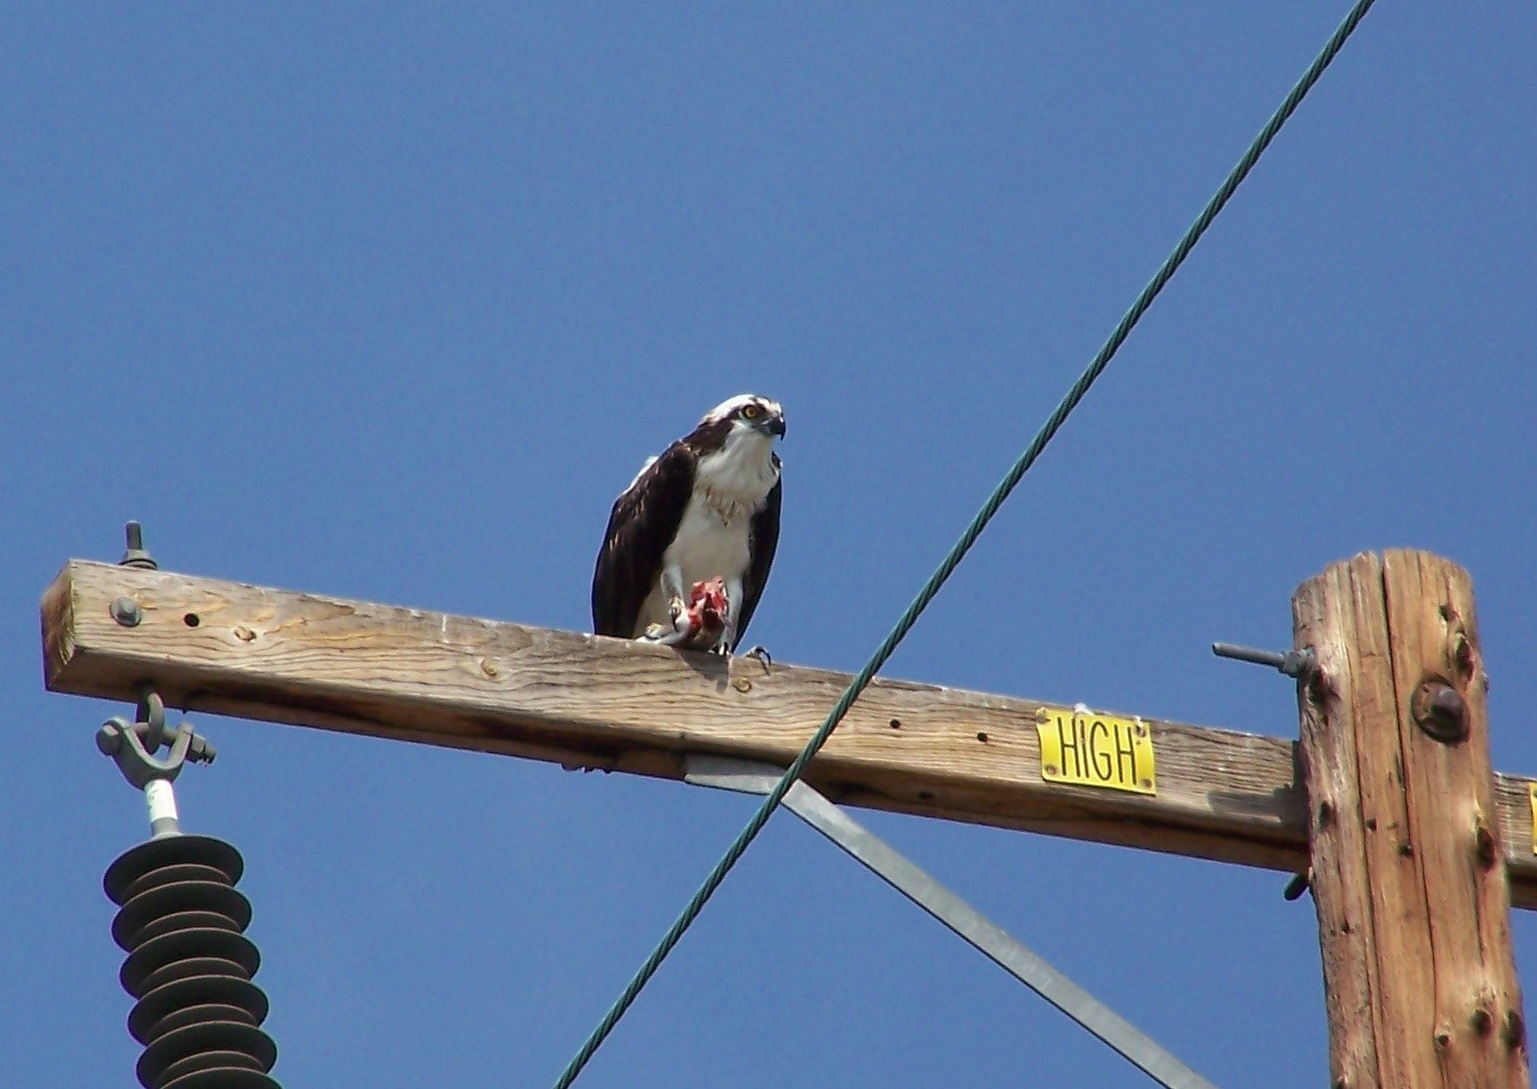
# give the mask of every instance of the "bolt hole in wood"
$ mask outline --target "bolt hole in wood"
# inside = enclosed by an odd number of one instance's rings
[[[198,627],[200,623],[200,617],[195,613],[188,613],[184,615],[183,620],[185,625],[190,628]]]

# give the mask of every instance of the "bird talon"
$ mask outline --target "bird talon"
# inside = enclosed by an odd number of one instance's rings
[[[766,648],[761,645],[755,645],[745,653],[743,657],[757,660],[763,666],[765,673],[769,672],[772,664],[772,657]]]

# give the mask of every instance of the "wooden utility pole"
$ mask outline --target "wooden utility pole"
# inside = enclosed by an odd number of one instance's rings
[[[1337,563],[1299,588],[1293,600],[1296,648],[1313,647],[1317,664],[1299,689],[1303,760],[1308,795],[1313,889],[1321,933],[1333,1085],[1342,1089],[1528,1086],[1524,1020],[1509,931],[1510,892],[1502,859],[1508,842],[1497,818],[1488,740],[1485,677],[1475,624],[1471,579],[1460,567],[1425,553],[1392,551]],[[1528,830],[1521,849],[1532,850]]]
[[[1484,677],[1468,576],[1449,562],[1422,553],[1392,552],[1341,563],[1300,587],[1293,601],[1297,644],[1317,656],[1300,687],[1302,742],[906,682],[876,680],[807,769],[807,782],[836,802],[1293,871],[1310,867],[1319,915],[1335,1089],[1518,1088],[1528,1085],[1524,1022],[1510,942],[1509,906],[1537,908],[1532,800],[1537,782],[1490,771]],[[611,639],[105,564],[71,560],[43,596],[45,683],[54,691],[132,701],[148,685],[170,706],[531,758],[579,767],[681,779],[690,753],[789,764],[850,681],[843,673],[684,652]]]

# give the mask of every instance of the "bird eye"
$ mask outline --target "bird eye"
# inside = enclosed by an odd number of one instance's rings
[[[761,415],[762,410],[757,404],[748,404],[742,408],[741,413],[744,419],[753,420],[757,418]]]

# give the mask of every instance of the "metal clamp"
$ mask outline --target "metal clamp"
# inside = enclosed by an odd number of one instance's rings
[[[191,724],[183,720],[174,730],[166,727],[164,701],[155,690],[147,688],[142,691],[137,708],[137,720],[131,723],[123,717],[113,717],[103,724],[96,736],[98,750],[112,757],[127,780],[141,790],[153,779],[175,780],[186,761],[210,763],[216,758],[217,751],[206,739],[196,734]],[[152,755],[163,745],[170,748],[169,755],[163,760]]]
[[[97,748],[104,754],[111,757],[127,781],[145,793],[153,833],[156,837],[180,833],[179,822],[171,785],[186,763],[211,763],[218,753],[205,738],[196,734],[191,724],[185,720],[172,730],[166,726],[164,701],[154,689],[145,687],[141,692],[134,722],[119,716],[106,721],[96,735]],[[163,744],[170,750],[164,760],[154,755]]]

